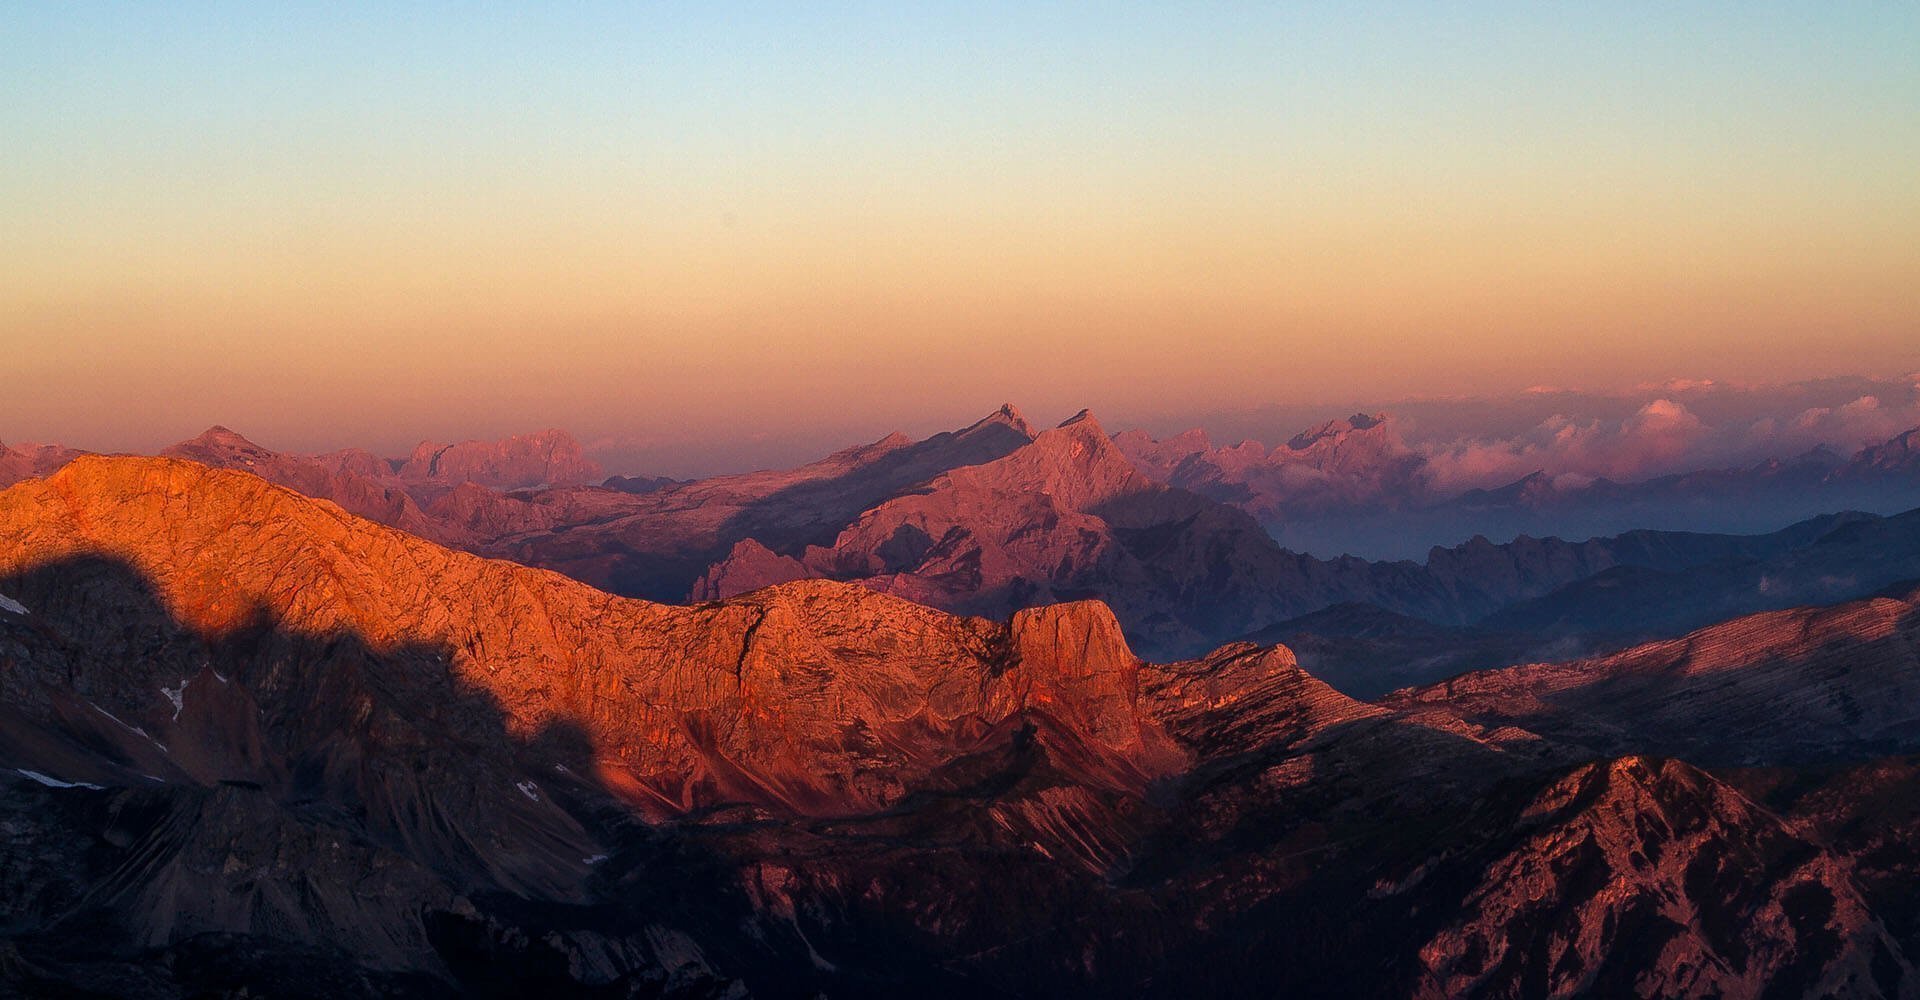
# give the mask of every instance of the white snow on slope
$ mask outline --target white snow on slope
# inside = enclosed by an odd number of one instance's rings
[[[36,771],[25,769],[15,769],[16,773],[46,786],[56,788],[83,788],[99,790],[104,787],[96,784],[81,782],[67,782]]]

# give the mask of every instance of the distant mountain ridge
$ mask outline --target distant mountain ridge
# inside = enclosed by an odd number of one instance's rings
[[[1358,414],[1304,431],[1271,450],[1254,441],[1218,448],[1197,428],[1159,442],[1138,429],[1116,434],[1115,441],[1149,476],[1248,510],[1285,545],[1323,555],[1345,551],[1396,559],[1475,534],[1503,537],[1526,534],[1578,537],[1615,534],[1636,528],[1717,532],[1752,532],[1838,510],[1865,509],[1888,514],[1920,505],[1920,428],[1842,456],[1826,448],[1734,468],[1707,468],[1632,481],[1533,472],[1501,486],[1449,490],[1437,483],[1425,453],[1406,444],[1395,418],[1386,414]]]
[[[1422,562],[1316,558],[1281,547],[1239,506],[1166,485],[1127,456],[1141,435],[1108,436],[1086,411],[1042,433],[1009,404],[962,429],[917,441],[897,433],[796,469],[675,482],[507,486],[598,471],[578,461],[578,445],[556,431],[489,444],[422,445],[409,460],[382,460],[357,449],[308,457],[275,453],[221,427],[167,450],[169,454],[250,472],[427,539],[562,572],[616,593],[672,602],[725,598],[779,582],[811,578],[850,581],[956,612],[1003,617],[1020,608],[1097,597],[1111,604],[1135,646],[1154,656],[1192,656],[1242,636],[1288,637],[1316,656],[1325,638],[1281,626],[1334,605],[1357,604],[1459,630],[1443,648],[1406,653],[1400,684],[1431,679],[1437,670],[1497,665],[1534,650],[1573,651],[1681,631],[1749,610],[1857,597],[1913,572],[1908,555],[1920,545],[1893,521],[1864,529],[1875,541],[1855,557],[1837,543],[1788,559],[1833,525],[1820,520],[1761,536],[1634,531],[1577,543],[1523,536],[1499,545],[1482,538],[1428,550]],[[1391,418],[1361,414],[1303,432],[1282,449],[1237,451],[1332,475],[1405,467]],[[1342,685],[1373,692],[1400,640],[1371,639],[1320,665]],[[1908,434],[1841,465],[1883,483],[1914,465]],[[1536,478],[1523,481],[1508,504],[1556,487]],[[1723,476],[1704,495],[1734,489]],[[1834,561],[1864,558],[1862,573]],[[44,449],[48,466],[68,456]],[[1162,453],[1148,467],[1166,470]]]

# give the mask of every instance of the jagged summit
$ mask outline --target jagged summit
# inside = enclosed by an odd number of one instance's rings
[[[1100,426],[1089,408],[1084,408],[1060,423],[1057,427],[1064,428],[1085,423],[1090,424],[1096,429]]]
[[[998,409],[957,432],[956,436],[965,436],[972,435],[991,427],[1003,427],[1008,428],[1030,439],[1036,434],[1035,429],[1011,402],[1001,404]]]
[[[1335,419],[1297,434],[1286,442],[1286,448],[1295,451],[1304,451],[1323,441],[1339,438],[1350,433],[1371,430],[1388,422],[1389,417],[1386,413],[1373,414],[1357,413],[1343,419]]]

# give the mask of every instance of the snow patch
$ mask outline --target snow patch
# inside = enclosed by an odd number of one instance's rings
[[[4,610],[22,616],[29,614],[28,609],[23,605],[17,601],[0,593],[0,610]]]
[[[189,684],[191,679],[182,677],[177,688],[172,689],[162,686],[159,691],[172,703],[174,709],[173,719],[177,721],[183,709],[184,703],[184,692]]]
[[[590,866],[599,864],[607,860],[609,856],[605,854],[596,854],[589,857],[582,859],[583,863]]]
[[[127,723],[93,702],[87,701],[88,705],[124,728],[143,737],[160,749],[164,753],[169,753],[167,746],[156,739],[148,733],[144,729]]]
[[[56,788],[82,788],[100,790],[104,787],[96,784],[81,782],[66,782],[36,771],[25,769],[15,769],[16,773],[46,786]]]
[[[541,802],[538,787],[532,780],[517,782],[515,787],[524,795],[533,802]]]

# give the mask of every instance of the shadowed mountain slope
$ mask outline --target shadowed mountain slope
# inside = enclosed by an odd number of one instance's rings
[[[1719,765],[1854,758],[1920,751],[1920,593],[1910,586],[1895,594],[1825,607],[1801,607],[1746,616],[1705,628],[1678,639],[1649,643],[1614,654],[1559,664],[1532,664],[1468,674],[1431,686],[1396,692],[1387,703],[1402,706],[1437,704],[1483,726],[1516,725],[1603,753],[1630,747]]]

